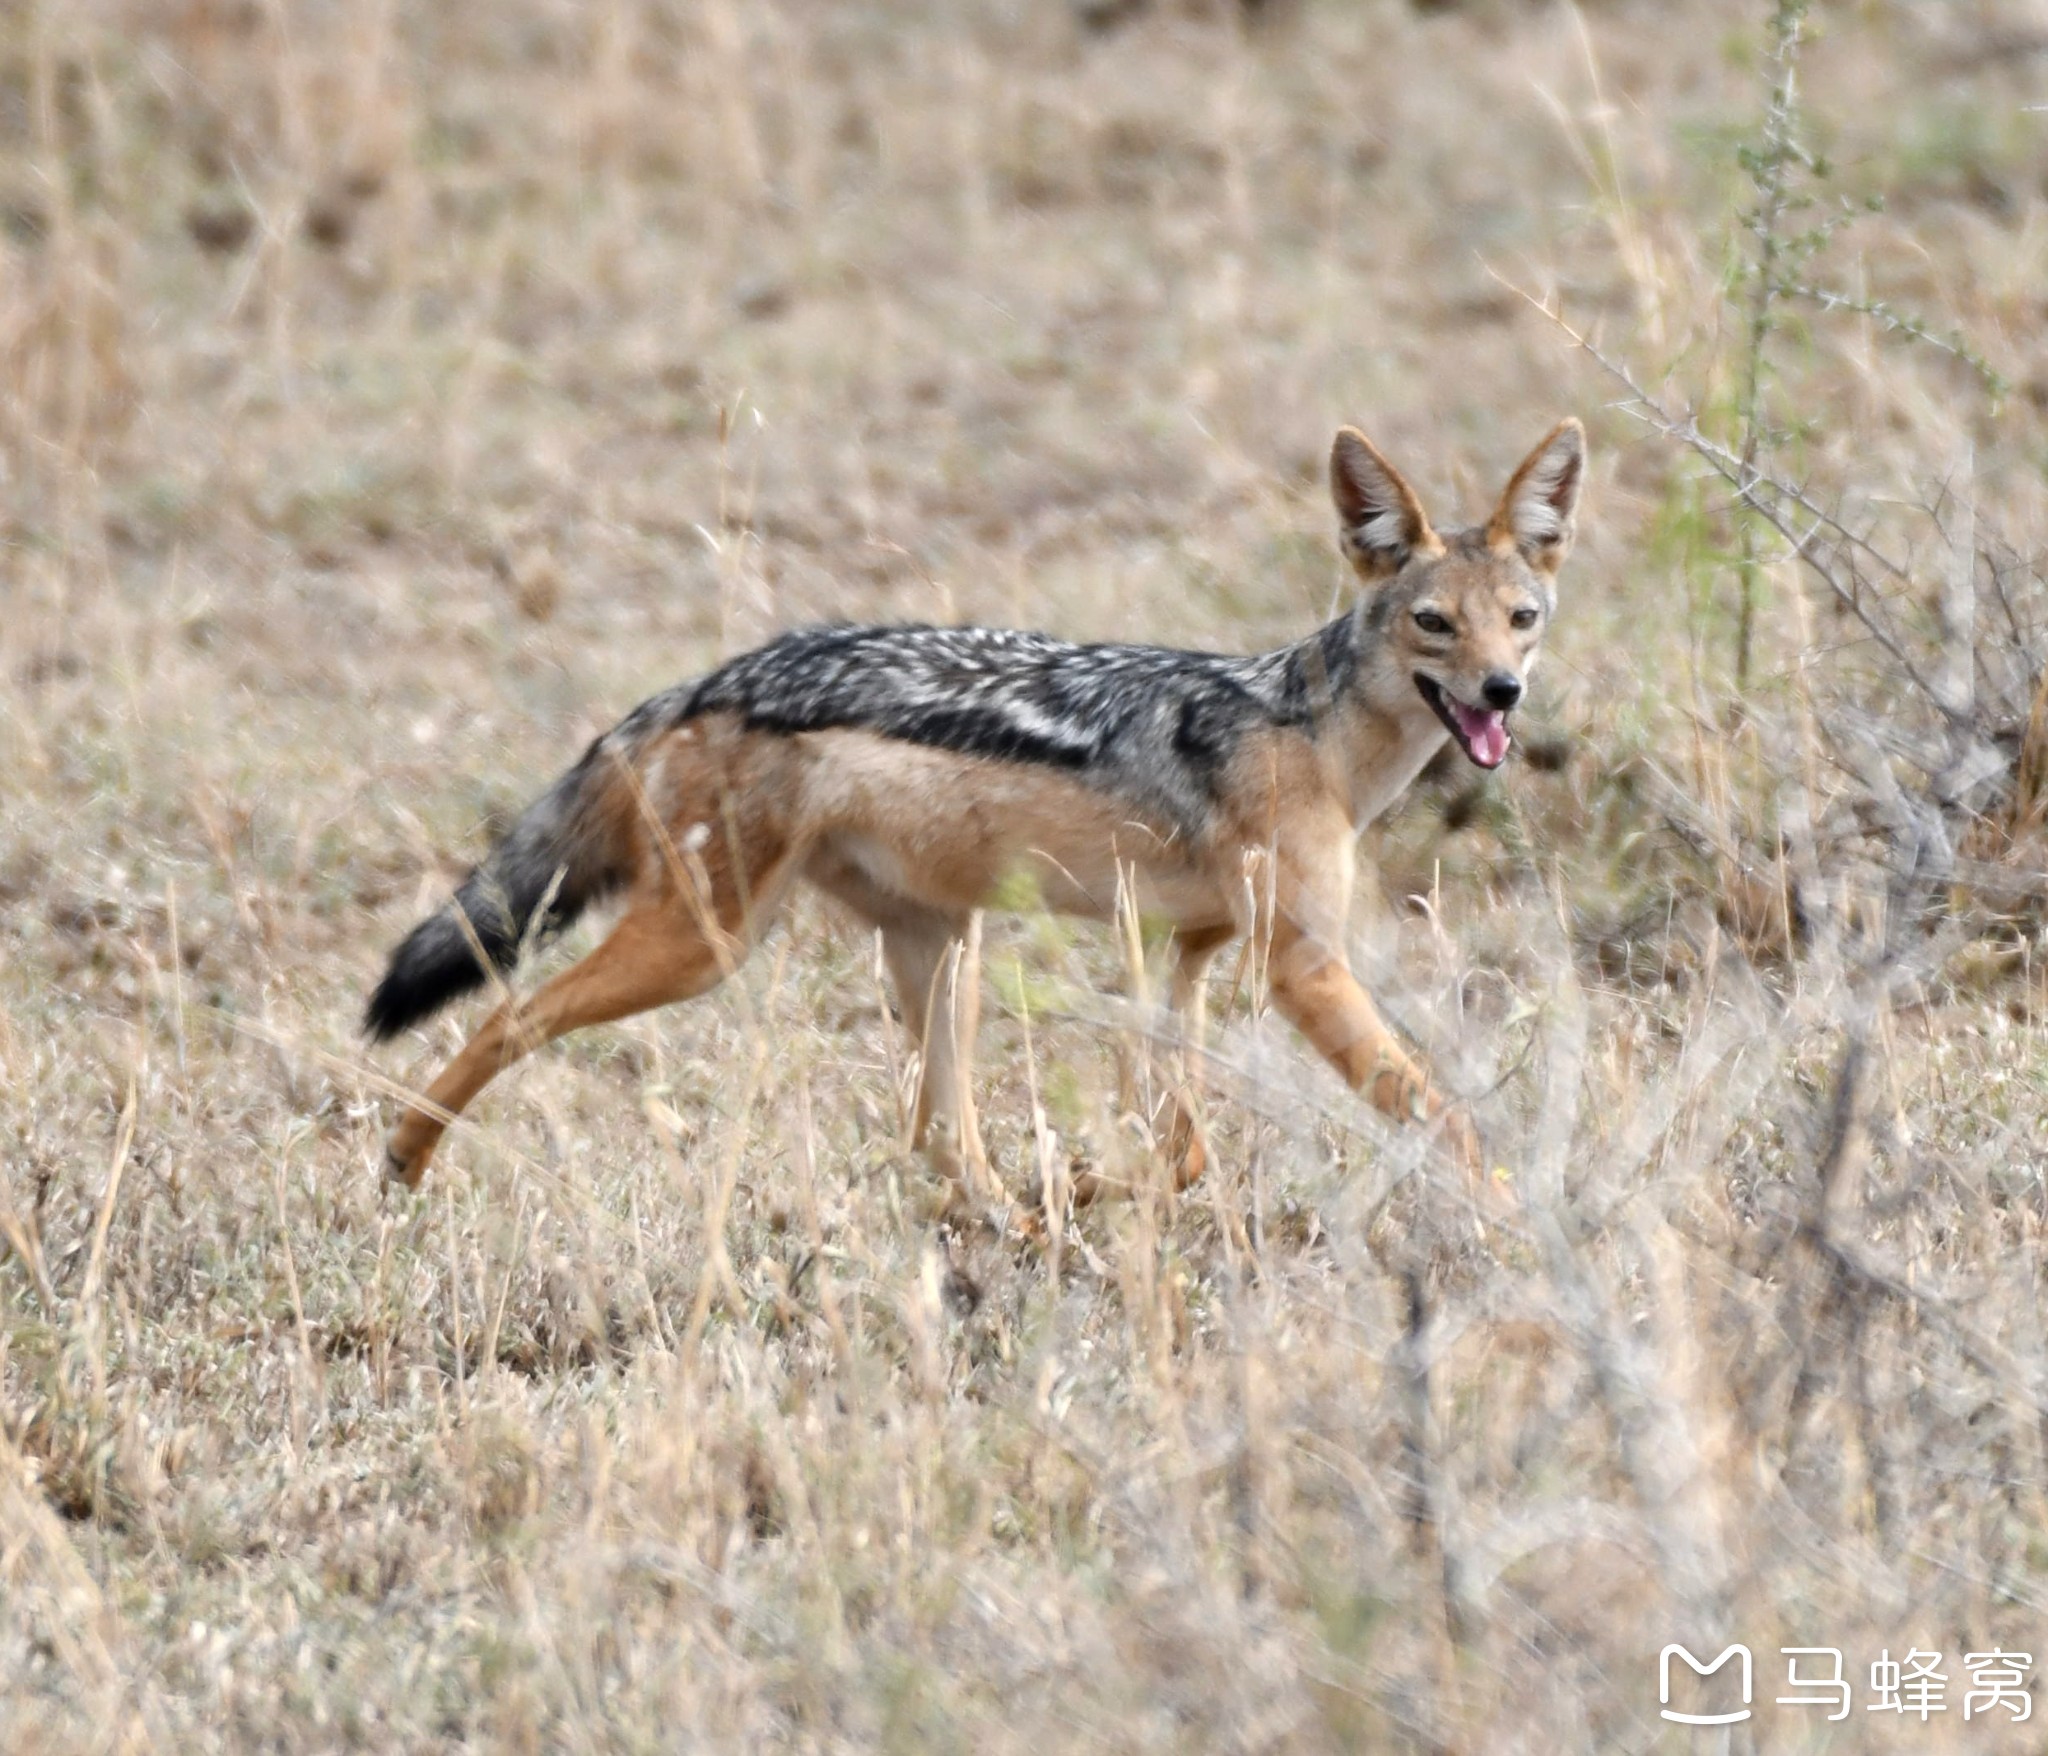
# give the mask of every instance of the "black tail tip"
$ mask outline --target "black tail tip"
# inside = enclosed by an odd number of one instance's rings
[[[411,1025],[433,1014],[452,1000],[483,985],[487,976],[467,938],[438,916],[419,924],[394,953],[388,970],[372,994],[365,1010],[363,1028],[372,1042],[386,1042]]]
[[[426,1010],[407,989],[394,972],[386,975],[373,992],[364,1011],[363,1030],[371,1041],[379,1044],[389,1041],[417,1019],[426,1015]]]

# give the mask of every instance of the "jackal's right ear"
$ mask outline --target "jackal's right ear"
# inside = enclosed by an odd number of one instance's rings
[[[1584,430],[1577,418],[1568,417],[1557,424],[1517,468],[1487,526],[1487,539],[1500,549],[1517,549],[1532,566],[1554,578],[1571,548],[1575,533],[1575,515],[1585,471],[1586,445]]]
[[[1398,571],[1415,551],[1438,543],[1419,502],[1409,485],[1361,432],[1348,426],[1338,431],[1331,452],[1331,490],[1340,523],[1339,545],[1356,570],[1368,580],[1387,577]]]

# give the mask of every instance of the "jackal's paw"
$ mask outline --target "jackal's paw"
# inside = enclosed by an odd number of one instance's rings
[[[1022,1200],[1011,1202],[1002,1216],[997,1239],[1040,1253],[1047,1248],[1050,1235],[1044,1207]]]
[[[1034,1222],[1042,1233],[1049,1213],[1054,1206],[1069,1217],[1111,1193],[1113,1187],[1125,1189],[1120,1180],[1114,1181],[1100,1170],[1094,1157],[1086,1152],[1074,1152],[1063,1172],[1054,1172],[1054,1186],[1049,1192],[1045,1176],[1034,1176],[1019,1206],[1034,1217]]]
[[[1009,1204],[992,1172],[977,1178],[942,1173],[922,1180],[911,1206],[918,1220],[955,1236],[968,1236],[979,1232],[998,1233],[1003,1229],[1005,1211]],[[992,1195],[985,1190],[990,1183],[995,1185]]]
[[[1478,1133],[1468,1111],[1462,1105],[1440,1106],[1433,1119],[1433,1126],[1441,1143],[1453,1160],[1468,1176],[1481,1177],[1484,1173],[1484,1152]]]
[[[409,1190],[417,1189],[432,1155],[431,1147],[408,1154],[394,1141],[387,1141],[384,1151],[384,1173],[386,1182],[400,1184]]]
[[[1079,1213],[1103,1192],[1103,1184],[1088,1162],[1078,1156],[1064,1173],[1056,1173],[1050,1191],[1045,1176],[1036,1176],[1010,1208],[1009,1234],[1041,1250],[1048,1247],[1056,1226],[1063,1231],[1071,1227]]]

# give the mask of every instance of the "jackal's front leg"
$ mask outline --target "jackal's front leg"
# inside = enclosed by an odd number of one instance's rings
[[[968,1192],[972,1181],[993,1182],[979,1130],[971,1086],[973,1043],[979,1020],[979,919],[905,912],[883,925],[883,945],[903,1019],[920,1057],[911,1142],[947,1180],[952,1201]]]
[[[1454,1156],[1468,1172],[1478,1173],[1483,1162],[1477,1135],[1464,1109],[1450,1107],[1423,1070],[1402,1048],[1341,956],[1284,918],[1274,927],[1269,972],[1272,991],[1281,1011],[1348,1082],[1384,1113],[1402,1121],[1435,1122]]]

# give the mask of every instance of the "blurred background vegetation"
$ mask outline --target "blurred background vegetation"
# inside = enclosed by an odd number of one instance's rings
[[[11,1750],[151,1747],[1656,1748],[1660,1645],[1748,1639],[1768,1703],[1780,1645],[1972,1651],[2038,1639],[2048,1368],[2038,1317],[2048,1161],[2041,912],[2048,759],[2041,554],[2048,532],[2048,26],[2020,1],[1147,4],[6,0],[0,19],[0,1706]],[[823,618],[968,619],[1248,651],[1296,636],[1343,600],[1321,467],[1335,425],[1362,424],[1448,520],[1472,516],[1562,412],[1592,428],[1590,497],[1516,761],[1488,782],[1447,766],[1371,838],[1356,950],[1394,1014],[1477,1105],[1512,1211],[1481,1224],[1442,1169],[1377,1129],[1238,982],[1219,1012],[1216,1170],[1178,1204],[1147,1173],[1154,1022],[1109,937],[1040,919],[990,924],[985,1113],[1010,1186],[1061,1159],[1120,1165],[1146,1188],[1038,1245],[934,1231],[901,1132],[905,1067],[860,936],[815,906],[715,1000],[551,1050],[481,1106],[416,1202],[383,1195],[374,1168],[388,1102],[451,1038],[370,1060],[353,1027],[383,951],[547,776],[642,696],[792,623]],[[1818,1715],[1760,1706],[1762,1747],[1832,1749]],[[1953,1710],[1914,1749],[1997,1747]]]

